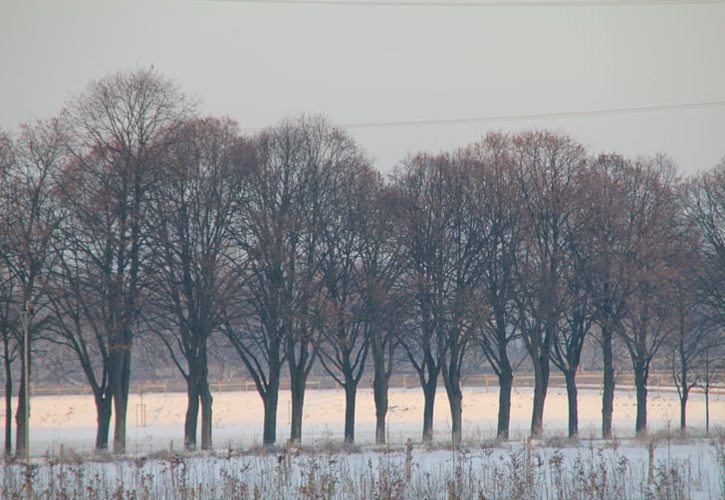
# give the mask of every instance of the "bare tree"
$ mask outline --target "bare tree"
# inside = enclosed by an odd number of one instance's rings
[[[388,392],[390,377],[399,360],[396,354],[400,339],[400,323],[404,317],[407,295],[400,285],[400,279],[403,268],[402,261],[401,240],[395,236],[400,226],[400,196],[392,187],[384,185],[379,175],[369,175],[367,180],[362,203],[358,208],[356,229],[360,242],[358,265],[354,267],[356,292],[360,302],[360,311],[366,336],[369,340],[373,364],[373,388],[376,411],[376,444],[384,444],[386,439],[386,417],[388,409]]]
[[[702,315],[698,320],[697,334],[691,343],[685,344],[698,351],[703,348],[694,364],[694,377],[705,391],[706,407],[706,428],[709,433],[709,395],[711,387],[725,372],[725,201],[725,158],[719,164],[694,180],[687,191],[686,210],[688,219],[697,225],[701,235],[700,258],[700,271],[695,277],[694,292]],[[698,341],[698,335],[706,335],[707,341]],[[682,388],[686,386],[681,382]]]
[[[2,215],[0,219],[0,251],[3,255],[0,259],[0,333],[3,347],[1,355],[3,360],[5,412],[4,425],[4,454],[7,459],[12,455],[12,415],[13,373],[12,366],[18,354],[17,333],[20,318],[16,307],[18,290],[15,276],[7,265],[10,251],[5,224],[11,205],[11,191],[10,172],[13,167],[13,145],[9,135],[0,130],[0,208]]]
[[[108,375],[115,415],[113,452],[124,453],[126,438],[126,418],[130,373],[131,350],[146,287],[144,269],[148,256],[144,221],[147,214],[149,194],[159,177],[158,162],[166,146],[165,138],[170,137],[169,132],[192,107],[174,85],[151,69],[111,75],[90,84],[85,91],[68,104],[63,114],[69,133],[68,149],[74,160],[67,170],[62,196],[64,205],[73,219],[75,244],[84,255],[83,259],[103,285],[93,289],[101,295],[84,299],[98,305],[102,313],[103,333],[108,343]]]
[[[682,223],[686,225],[686,233],[692,236],[686,240],[684,251],[686,254],[677,273],[670,277],[671,287],[671,294],[669,302],[673,326],[673,334],[667,342],[668,352],[673,380],[677,390],[680,402],[680,430],[684,435],[687,425],[687,404],[690,392],[699,382],[695,369],[696,365],[704,360],[703,354],[712,346],[714,329],[705,314],[697,286],[699,277],[702,276],[702,240],[694,222],[685,209]],[[686,208],[688,195],[693,184],[685,184],[680,193]]]
[[[517,310],[514,299],[518,291],[515,276],[516,265],[524,236],[523,214],[511,156],[511,137],[500,134],[488,134],[482,141],[469,147],[467,154],[475,166],[471,180],[476,190],[473,204],[474,216],[479,235],[486,243],[482,248],[482,270],[481,293],[483,302],[480,306],[489,312],[481,323],[481,343],[484,355],[499,379],[499,406],[497,424],[497,437],[508,440],[514,367],[509,355],[509,345],[517,335]]]
[[[7,197],[3,202],[2,223],[6,246],[3,254],[6,268],[17,286],[17,294],[15,298],[15,318],[25,315],[24,323],[29,335],[28,346],[32,354],[32,339],[38,336],[46,323],[45,298],[48,273],[52,265],[51,245],[61,217],[54,200],[54,174],[62,168],[65,160],[63,136],[56,120],[23,125],[12,150],[12,162],[6,178],[8,184],[3,192]],[[21,363],[21,369],[16,416],[16,453],[23,454],[27,448],[25,428],[26,387],[24,346],[21,329],[15,328]],[[6,350],[6,361],[13,354]],[[17,327],[21,324],[17,319],[13,322]],[[6,311],[9,320],[10,311]],[[30,374],[30,365],[26,371]]]
[[[443,295],[441,283],[433,283],[430,274],[442,269],[440,254],[436,253],[436,242],[440,246],[443,238],[439,230],[443,224],[435,218],[435,209],[427,210],[426,190],[435,188],[427,183],[428,165],[430,165],[430,175],[435,176],[435,163],[448,163],[448,158],[443,157],[439,158],[420,156],[408,161],[405,167],[407,171],[395,180],[404,196],[403,202],[406,212],[404,216],[406,230],[403,234],[406,270],[403,279],[404,285],[412,296],[410,302],[415,312],[409,313],[411,326],[410,331],[401,337],[406,354],[417,373],[424,395],[423,429],[422,433],[423,441],[432,442],[433,434],[433,412],[439,374],[441,369],[438,351],[446,346],[437,343],[433,314],[434,299],[432,288],[438,285],[439,296]],[[438,201],[438,206],[442,205],[442,192],[435,192],[430,196]],[[437,257],[438,262],[428,263]],[[439,166],[439,171],[446,167]]]
[[[696,376],[699,382],[698,385],[703,389],[705,400],[705,424],[706,434],[709,435],[710,431],[710,408],[709,399],[712,388],[717,384],[725,381],[725,331],[719,326],[710,325],[714,328],[710,333],[710,342],[707,349],[705,349],[702,355],[701,362],[695,370]]]
[[[564,303],[562,311],[561,325],[551,352],[551,362],[564,374],[567,393],[568,415],[568,437],[573,438],[578,435],[578,392],[576,382],[576,377],[585,343],[595,322],[595,309],[580,276],[575,269],[571,269],[565,281],[567,285],[566,289],[562,295]]]
[[[324,299],[320,268],[323,231],[327,222],[325,216],[335,210],[334,200],[335,194],[350,173],[360,168],[366,161],[361,151],[349,135],[342,130],[333,126],[325,119],[318,117],[309,118],[303,117],[289,129],[299,142],[300,150],[287,152],[296,153],[297,167],[301,176],[298,210],[303,224],[303,231],[295,244],[298,248],[300,261],[295,265],[302,278],[300,289],[292,291],[296,297],[292,322],[286,338],[286,357],[291,379],[292,412],[290,441],[298,443],[301,439],[301,433],[304,397],[307,378],[317,356],[315,346],[319,333],[320,316],[326,312],[322,306]]]
[[[349,136],[320,117],[303,117],[295,120],[289,120],[260,134],[258,141],[259,165],[250,178],[250,197],[239,231],[238,244],[247,257],[246,267],[244,312],[229,316],[226,322],[226,332],[252,377],[265,405],[264,444],[273,444],[276,439],[276,415],[281,366],[286,362],[290,371],[292,400],[292,420],[290,441],[300,441],[306,381],[317,356],[316,345],[320,335],[324,298],[320,268],[321,237],[326,215],[333,201],[334,188],[338,186],[344,172],[357,167],[365,161],[358,148]]]
[[[637,414],[635,428],[637,434],[646,434],[647,418],[647,381],[652,361],[673,331],[672,311],[669,306],[673,292],[673,278],[680,272],[684,257],[685,239],[682,232],[680,207],[677,198],[674,168],[667,159],[659,157],[649,161],[641,161],[632,165],[624,178],[626,195],[624,205],[628,221],[627,238],[630,242],[625,256],[632,286],[620,336],[630,355],[634,372],[637,400]]]
[[[597,262],[601,248],[592,238],[592,233],[598,234],[602,217],[606,216],[601,205],[607,192],[607,186],[601,186],[601,174],[597,168],[590,165],[578,172],[575,196],[577,210],[567,221],[564,227],[563,239],[565,247],[563,267],[562,312],[560,328],[551,353],[551,361],[564,375],[566,384],[568,405],[568,435],[575,438],[578,434],[578,409],[576,377],[585,343],[597,320],[597,301],[592,293],[592,287],[601,276],[592,277],[592,273],[599,272],[591,267]],[[605,226],[613,221],[605,220]]]
[[[359,292],[364,289],[356,280],[365,278],[362,269],[363,232],[359,230],[361,216],[365,214],[365,206],[370,195],[374,195],[375,182],[378,178],[378,174],[366,166],[343,173],[332,188],[334,200],[327,208],[322,225],[322,232],[320,240],[320,268],[324,297],[323,313],[321,327],[322,338],[318,350],[323,367],[344,390],[346,395],[344,436],[346,443],[354,443],[355,405],[358,384],[364,372],[371,341],[371,322],[376,320],[375,316],[370,317],[362,296]]]
[[[89,264],[81,242],[76,238],[75,227],[70,220],[66,220],[59,228],[59,237],[56,242],[54,250],[57,256],[57,261],[49,280],[48,293],[50,307],[54,320],[48,325],[52,333],[49,341],[65,348],[77,359],[87,383],[91,389],[96,407],[97,423],[95,451],[107,451],[112,410],[112,397],[108,371],[110,365],[109,344],[104,328],[104,314],[103,305],[94,298],[102,296],[104,291],[101,277],[95,267]]]
[[[583,223],[579,227],[579,243],[576,248],[575,256],[576,274],[586,290],[594,310],[597,329],[595,338],[602,348],[603,379],[602,402],[602,435],[606,438],[612,437],[612,421],[614,406],[615,376],[615,350],[616,332],[621,331],[632,283],[628,257],[634,254],[629,250],[633,242],[628,236],[629,219],[625,210],[626,184],[630,162],[622,157],[615,155],[601,155],[590,162],[580,185]]]
[[[672,296],[669,303],[671,308],[674,326],[673,334],[668,343],[669,350],[668,355],[670,361],[671,371],[680,402],[680,430],[684,433],[687,426],[687,404],[691,390],[701,382],[697,368],[704,362],[706,352],[716,350],[716,330],[703,313],[701,305],[697,302],[694,275],[688,272],[675,277],[672,289]],[[697,258],[691,254],[690,258],[697,262]]]
[[[208,380],[208,339],[221,323],[226,302],[236,295],[237,280],[233,271],[234,255],[234,219],[245,199],[247,173],[253,153],[252,145],[240,138],[237,124],[227,120],[207,118],[188,121],[175,131],[169,147],[162,159],[164,177],[156,186],[147,218],[154,286],[150,294],[152,314],[149,319],[187,384],[188,403],[184,427],[184,441],[186,449],[195,449],[199,408],[201,404],[201,448],[206,450],[212,447],[212,396]]]
[[[531,436],[540,436],[543,430],[543,415],[550,370],[549,362],[551,351],[556,341],[565,304],[562,295],[564,281],[566,250],[565,233],[567,224],[577,209],[575,202],[576,175],[585,163],[585,149],[568,137],[545,132],[532,132],[519,135],[514,138],[514,157],[525,220],[527,236],[517,271],[517,278],[520,288],[517,300],[518,304],[522,337],[534,369],[534,396],[531,426]]]
[[[462,404],[461,375],[463,358],[470,342],[481,322],[480,298],[477,292],[481,273],[481,259],[483,242],[477,230],[472,205],[473,194],[469,187],[470,163],[449,155],[430,156],[419,155],[406,162],[396,181],[408,204],[404,236],[407,284],[412,295],[415,331],[404,340],[406,352],[419,377],[424,393],[424,413],[423,440],[432,440],[433,408],[438,375],[442,374],[451,412],[452,441],[460,445],[462,434]]]
[[[688,217],[699,227],[702,237],[702,251],[703,265],[702,272],[698,278],[698,294],[701,300],[707,308],[709,316],[713,322],[721,326],[725,324],[725,265],[725,158],[717,166],[703,174],[693,182],[688,191],[687,206]]]
[[[0,333],[2,344],[2,357],[3,363],[5,411],[4,418],[4,455],[8,458],[12,456],[12,427],[13,363],[17,358],[19,346],[16,341],[19,319],[15,305],[17,290],[15,279],[6,267],[4,259],[0,263],[0,314]]]

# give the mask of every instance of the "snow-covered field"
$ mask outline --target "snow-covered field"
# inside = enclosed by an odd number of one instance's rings
[[[36,456],[58,451],[60,443],[81,453],[92,452],[95,436],[95,410],[91,395],[81,396],[40,396],[32,398],[31,417],[31,453]],[[135,394],[130,397],[127,423],[128,449],[129,453],[147,453],[172,448],[179,451],[183,444],[183,422],[186,406],[186,395],[182,393],[148,393],[141,395]],[[246,449],[261,443],[263,408],[256,391],[242,392],[222,392],[214,395],[213,438],[215,449]],[[313,445],[333,441],[342,441],[344,422],[344,392],[335,390],[307,390],[303,426],[303,444]],[[473,443],[495,439],[498,388],[464,387],[464,441]],[[388,424],[389,442],[401,445],[408,439],[419,440],[422,427],[423,392],[415,388],[390,390]],[[679,405],[676,393],[650,391],[648,408],[649,429],[653,432],[677,428],[679,424]],[[597,437],[599,432],[601,413],[601,394],[595,390],[581,390],[579,396],[580,437]],[[567,426],[567,403],[564,389],[551,388],[547,396],[545,412],[545,436],[565,435]],[[364,445],[374,443],[375,414],[372,390],[360,389],[356,410],[356,442]],[[530,422],[532,392],[531,388],[519,388],[514,392],[512,401],[511,440],[519,440],[525,438]],[[619,390],[615,398],[614,430],[618,437],[633,436],[636,405],[633,391]],[[440,390],[436,399],[434,422],[435,440],[443,443],[449,441],[450,417],[445,391]],[[688,423],[695,431],[704,429],[704,400],[701,394],[693,394],[688,405]],[[289,433],[289,391],[281,391],[278,415],[278,442],[284,443]],[[725,426],[725,395],[715,395],[710,398],[711,425],[713,429]]]
[[[34,465],[6,464],[0,468],[0,498],[340,498],[413,499],[514,498],[559,499],[580,498],[627,498],[698,499],[725,498],[725,396],[711,397],[713,437],[678,439],[676,432],[679,410],[676,393],[651,391],[649,409],[651,439],[632,440],[635,409],[633,392],[619,391],[615,403],[615,440],[597,440],[600,414],[599,391],[580,391],[580,440],[574,443],[561,438],[566,432],[566,397],[563,389],[550,388],[545,414],[546,435],[542,441],[525,444],[531,408],[531,388],[517,389],[512,404],[512,439],[505,443],[494,443],[497,407],[497,389],[467,388],[464,392],[464,447],[456,452],[446,448],[448,441],[448,406],[443,390],[437,395],[435,419],[437,443],[429,448],[417,444],[421,430],[422,396],[418,389],[394,389],[390,391],[389,447],[374,447],[374,408],[371,390],[360,390],[357,409],[357,442],[365,446],[349,449],[341,445],[345,395],[336,390],[308,390],[303,425],[303,451],[281,447],[271,452],[250,448],[259,444],[263,409],[255,392],[230,392],[215,394],[214,427],[215,452],[189,455],[181,452],[185,394],[175,393],[134,395],[129,405],[128,432],[130,457],[110,461],[91,455],[95,429],[95,414],[91,396],[34,397],[32,404],[31,439]],[[704,426],[703,396],[694,394],[689,407],[689,422],[696,434]],[[289,426],[289,392],[281,392],[278,437],[284,443]]]
[[[0,498],[37,498],[200,499],[215,498],[238,499],[485,499],[683,499],[725,499],[725,451],[722,441],[673,442],[661,440],[648,443],[628,441],[597,442],[587,441],[566,445],[507,443],[496,446],[466,446],[459,451],[412,448],[391,451],[371,449],[350,453],[333,448],[301,453],[280,450],[276,453],[241,455],[237,453],[194,455],[161,454],[124,460],[92,462],[66,455],[64,462],[52,456],[46,460],[36,459],[30,468],[22,464],[6,465],[0,469]]]

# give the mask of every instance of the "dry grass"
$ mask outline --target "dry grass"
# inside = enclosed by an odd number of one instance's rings
[[[458,449],[427,450],[410,442],[403,448],[376,451],[329,443],[316,449],[284,448],[258,450],[258,454],[229,450],[216,453],[188,454],[166,451],[144,456],[109,461],[64,450],[62,456],[47,456],[27,466],[21,463],[7,463],[1,468],[0,498],[79,499],[115,498],[120,499],[195,499],[208,498],[249,499],[284,498],[320,499],[337,498],[402,499],[408,498],[489,499],[651,498],[656,499],[719,498],[725,496],[725,440],[722,435],[709,440],[678,441],[675,436],[658,435],[646,441],[607,442],[591,440],[577,443],[564,439],[551,439],[541,443],[470,443]]]

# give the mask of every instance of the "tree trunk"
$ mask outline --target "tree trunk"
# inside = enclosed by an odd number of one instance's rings
[[[278,402],[278,391],[268,391],[265,397],[263,397],[264,411],[263,434],[263,446],[269,446],[274,445],[276,441],[276,425]]]
[[[189,375],[187,381],[187,388],[188,400],[185,424],[185,449],[190,450],[196,449],[197,443],[196,439],[200,407],[201,409],[201,447],[203,451],[211,448],[212,436],[212,405],[213,399],[209,388],[206,343],[205,338],[201,338],[197,357],[188,356],[187,360],[189,367]]]
[[[568,405],[568,436],[571,438],[578,436],[578,406],[577,395],[578,393],[576,383],[576,369],[570,369],[564,373],[566,382]]]
[[[502,359],[500,371],[498,375],[499,385],[499,401],[497,431],[497,438],[506,441],[509,437],[510,415],[511,409],[511,399],[513,376],[513,371],[507,359],[505,364]]]
[[[131,359],[130,346],[115,351],[111,354],[112,360],[112,365],[108,375],[112,372],[114,376],[111,382],[115,417],[114,422],[114,431],[113,454],[123,454],[126,450],[126,421],[129,391],[130,373],[130,363]]]
[[[706,436],[709,436],[710,424],[710,419],[709,396],[709,383],[706,383],[704,388],[705,406],[705,418],[706,432]]]
[[[356,396],[357,385],[352,377],[346,377],[346,382],[344,387],[346,399],[345,416],[344,441],[348,444],[354,443],[355,429],[355,418]]]
[[[635,430],[637,436],[642,436],[646,434],[647,428],[647,368],[641,363],[635,363],[634,369],[637,405],[636,420]]]
[[[684,433],[686,426],[686,410],[688,395],[689,397],[687,360],[684,354],[683,342],[681,339],[679,349],[681,364],[681,375],[680,408],[680,430]]]
[[[437,377],[430,377],[427,383],[422,384],[424,395],[424,405],[423,424],[422,441],[430,443],[433,439],[433,414],[437,385]]]
[[[201,444],[202,450],[208,450],[212,449],[212,421],[213,413],[212,409],[213,401],[213,397],[210,390],[208,380],[204,379],[201,383],[200,392],[201,409],[202,411],[201,430]]]
[[[448,364],[442,363],[442,374],[451,413],[451,440],[454,448],[458,448],[462,440],[462,402],[463,396],[461,388],[460,365],[459,363],[460,355],[465,346],[459,343],[460,336],[457,334],[449,345]]]
[[[28,444],[25,440],[25,382],[24,370],[22,370],[22,361],[21,364],[21,374],[18,398],[18,406],[16,412],[16,458],[24,458],[26,448]]]
[[[689,390],[687,386],[683,385],[682,390],[682,394],[680,398],[680,429],[683,433],[686,429],[686,411],[687,403],[689,396]]]
[[[5,457],[10,457],[12,454],[12,370],[9,349],[7,337],[3,337],[5,379],[5,424],[4,449]]]
[[[603,371],[602,413],[602,437],[609,440],[612,436],[612,422],[614,406],[615,376],[614,378],[612,334],[610,330],[602,328]]]
[[[462,439],[462,393],[459,386],[458,390],[449,391],[448,394],[449,403],[451,414],[452,426],[451,430],[452,434],[452,443],[455,448],[460,446]]]
[[[97,414],[97,429],[95,445],[95,451],[104,451],[108,449],[108,441],[112,411],[112,399],[107,396],[102,395],[95,397],[95,402]]]
[[[196,441],[197,427],[199,408],[199,382],[196,373],[196,369],[192,370],[187,379],[187,409],[185,417],[184,430],[184,445],[185,449],[190,451],[196,449]]]
[[[531,438],[541,438],[543,431],[543,417],[545,400],[548,386],[549,372],[548,355],[534,358],[534,392],[533,407],[531,425]]]
[[[385,369],[385,360],[379,358],[373,350],[375,367],[373,384],[374,394],[374,398],[376,413],[376,444],[380,445],[385,444],[386,438],[386,417],[388,409],[388,387],[389,381]]]
[[[304,401],[306,378],[303,373],[300,373],[292,376],[291,387],[292,411],[291,419],[290,438],[291,443],[301,443],[301,435]],[[297,370],[290,370],[293,372]]]
[[[287,334],[287,362],[290,374],[291,403],[292,407],[290,435],[289,439],[290,443],[297,444],[301,443],[302,429],[302,423],[304,411],[304,401],[307,379],[314,360],[314,352],[310,353],[311,343],[307,340],[295,340],[294,335]],[[303,325],[300,329],[301,332],[308,332],[307,328]]]
[[[268,448],[276,443],[276,430],[279,390],[281,367],[278,357],[271,355],[269,363],[269,376],[268,383],[264,391],[259,391],[261,397],[263,401],[264,409],[263,434],[263,445]],[[270,351],[273,354],[277,351]]]
[[[705,377],[703,387],[704,394],[705,400],[705,416],[706,436],[709,436],[710,424],[710,416],[709,399],[710,383],[711,379],[710,364],[710,359],[709,350],[705,350]]]

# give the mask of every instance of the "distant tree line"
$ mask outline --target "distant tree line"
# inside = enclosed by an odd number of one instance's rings
[[[72,98],[56,118],[24,124],[15,134],[0,133],[0,330],[5,386],[5,454],[12,454],[12,399],[17,382],[16,453],[24,452],[23,322],[27,321],[35,364],[42,361],[41,348],[71,352],[93,393],[97,414],[96,450],[108,449],[113,419],[112,452],[124,453],[132,350],[138,341],[163,345],[187,385],[188,403],[183,433],[186,449],[196,449],[199,426],[202,450],[212,448],[212,394],[209,382],[210,337],[223,339],[253,381],[264,408],[263,443],[275,444],[280,383],[288,375],[292,398],[290,440],[301,440],[306,380],[317,361],[346,393],[345,442],[354,442],[356,390],[366,368],[372,370],[378,444],[385,442],[389,379],[399,363],[408,363],[417,375],[424,395],[423,441],[431,441],[436,388],[441,379],[450,405],[453,442],[462,441],[463,361],[474,352],[483,356],[499,379],[498,438],[508,439],[515,362],[510,357],[514,341],[525,347],[535,377],[531,436],[541,436],[551,368],[564,374],[569,404],[569,436],[578,434],[576,377],[586,339],[594,339],[601,349],[603,367],[602,436],[611,437],[617,345],[629,354],[637,393],[636,433],[646,433],[648,375],[655,359],[671,368],[681,401],[681,428],[685,429],[688,392],[698,384],[707,393],[723,370],[725,355],[725,163],[685,181],[667,157],[628,159],[618,155],[595,155],[568,136],[545,131],[487,134],[479,141],[452,152],[414,155],[404,159],[386,180],[348,133],[316,115],[294,118],[248,136],[230,119],[198,116],[195,105],[172,82],[150,69],[108,75]]]

